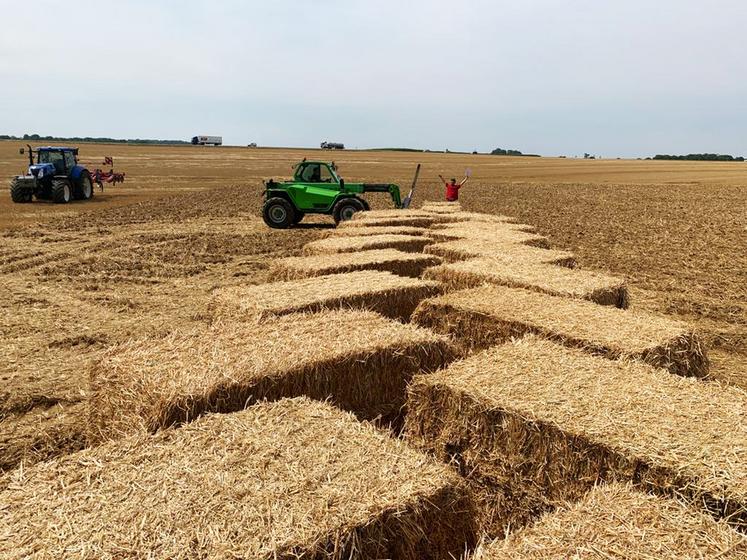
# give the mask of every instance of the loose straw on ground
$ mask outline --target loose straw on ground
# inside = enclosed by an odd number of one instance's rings
[[[637,359],[680,375],[702,377],[708,375],[708,359],[700,338],[688,324],[644,313],[618,309],[589,302],[501,286],[487,285],[477,288],[455,292],[422,301],[413,315],[413,321],[443,333],[452,334],[465,345],[474,348],[483,348],[529,333],[539,334],[570,346],[580,347],[589,352],[612,358],[623,357]]]
[[[628,291],[624,279],[586,270],[575,270],[553,265],[521,260],[521,251],[517,251],[518,258],[511,258],[511,249],[503,249],[502,257],[487,257],[446,264],[428,269],[425,274],[426,278],[440,281],[452,288],[471,288],[487,283],[527,289],[557,296],[588,300],[601,305],[627,308],[629,304]],[[550,252],[550,250],[524,248],[537,253]]]
[[[747,541],[744,536],[728,526],[672,499],[649,495],[635,490],[629,485],[617,483],[596,488],[575,505],[567,505],[557,512],[545,515],[533,526],[481,548],[474,556],[474,560],[563,560],[586,557],[603,559],[622,558],[629,560],[655,560],[711,559],[734,560],[747,558]]]
[[[313,255],[299,257],[291,257],[279,259],[273,264],[270,274],[273,279],[292,279],[326,275],[361,270],[373,270],[388,271],[402,276],[419,277],[425,269],[441,263],[441,259],[435,256],[409,253],[392,249],[380,249],[353,253]]]
[[[186,427],[127,438],[8,474],[0,492],[0,546],[6,559],[85,559],[98,558],[199,559],[247,558],[278,559],[311,558],[328,560],[382,558],[412,560],[456,557],[475,542],[473,507],[459,478],[443,466],[332,406],[301,399],[259,404],[239,413],[208,416]]]
[[[214,293],[213,310],[217,317],[251,320],[283,315],[296,312],[312,312],[335,308],[355,308],[368,309],[396,319],[408,320],[420,301],[438,294],[442,290],[438,282],[398,276],[388,272],[370,271],[355,272],[249,286],[238,286],[219,289]]]
[[[677,495],[736,526],[747,527],[747,393],[736,388],[678,376],[635,362],[607,360],[533,337],[483,351],[436,374],[417,376],[411,384],[407,403],[406,434],[414,444],[457,466],[473,483],[485,505],[485,523],[495,535],[509,527],[522,525],[567,500],[576,500],[592,486],[602,481],[632,481],[646,488]]]
[[[386,319],[376,313],[359,311],[329,311],[316,314],[292,314],[259,323],[225,322],[186,332],[177,332],[160,340],[135,340],[113,347],[92,367],[90,408],[91,440],[109,438],[140,430],[152,431],[190,421],[207,412],[229,412],[239,410],[258,400],[305,395],[320,400],[331,399],[333,403],[365,419],[381,418],[384,423],[398,418],[404,399],[405,388],[412,375],[422,370],[431,371],[454,359],[458,353],[447,339],[428,330]]]
[[[309,243],[304,248],[304,252],[311,255],[316,254],[325,254],[346,253],[380,249],[395,249],[408,252],[421,252],[426,245],[431,244],[432,240],[424,236],[402,235],[391,235],[384,235],[340,236],[317,240]]]

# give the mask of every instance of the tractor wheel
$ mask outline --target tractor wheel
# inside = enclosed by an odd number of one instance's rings
[[[295,225],[301,222],[305,216],[305,213],[300,211],[296,210],[295,215],[295,219],[294,217],[293,224]]]
[[[286,229],[295,223],[296,216],[296,212],[292,204],[284,198],[275,197],[267,200],[264,205],[263,210],[263,218],[265,222],[269,227],[277,229]]]
[[[72,191],[69,182],[66,180],[54,180],[52,186],[52,198],[55,203],[67,203],[71,200],[72,196]]]
[[[364,205],[358,198],[345,198],[338,202],[333,209],[333,217],[336,224],[338,224],[343,221],[347,221],[351,219],[356,212],[362,211],[366,210]]]
[[[94,194],[93,186],[90,174],[88,171],[84,171],[78,180],[74,190],[75,199],[88,200],[93,198]]]
[[[10,184],[10,192],[11,198],[14,203],[27,203],[32,201],[32,194],[25,189],[17,179],[13,179]]]

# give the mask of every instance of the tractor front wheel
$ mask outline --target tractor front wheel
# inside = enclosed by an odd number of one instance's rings
[[[27,203],[32,201],[32,193],[27,191],[22,185],[18,179],[13,179],[10,184],[10,192],[11,198],[14,203]]]
[[[290,202],[280,197],[275,197],[267,200],[264,205],[263,210],[263,218],[265,222],[269,227],[277,229],[285,229],[296,223],[296,210]]]
[[[356,212],[365,211],[365,206],[358,198],[347,198],[338,202],[333,209],[333,217],[337,225],[341,222],[350,220]]]
[[[72,197],[72,193],[70,185],[67,180],[54,180],[52,186],[52,198],[55,203],[69,203]]]

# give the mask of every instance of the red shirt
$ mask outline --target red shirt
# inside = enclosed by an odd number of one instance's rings
[[[448,183],[446,186],[446,200],[450,202],[457,201],[458,199],[458,192],[461,186],[461,185],[454,183]]]

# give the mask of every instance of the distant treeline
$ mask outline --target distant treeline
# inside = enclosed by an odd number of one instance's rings
[[[704,153],[702,154],[674,155],[662,155],[660,154],[648,159],[659,160],[670,160],[693,161],[729,161],[744,162],[745,158],[740,156],[736,157],[730,155],[714,154]]]
[[[536,154],[524,154],[520,151],[516,150],[510,150],[499,148],[497,148],[491,151],[491,155],[515,156],[534,157],[541,157]]]
[[[66,137],[44,136],[37,134],[25,134],[21,137],[10,135],[0,135],[0,140],[15,140],[32,142],[47,141],[80,142],[105,143],[140,144],[192,144],[190,142],[179,140],[134,139],[119,139],[104,137]]]

